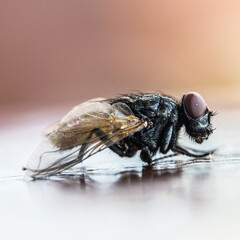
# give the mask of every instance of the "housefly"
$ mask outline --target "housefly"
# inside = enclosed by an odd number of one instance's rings
[[[182,97],[181,101],[166,95],[155,93],[142,93],[123,95],[117,98],[109,99],[94,99],[83,103],[75,107],[64,117],[49,128],[42,143],[32,156],[24,169],[27,170],[27,174],[33,177],[44,176],[49,176],[58,174],[82,162],[91,156],[107,148],[111,149],[115,153],[122,157],[131,157],[135,155],[137,151],[140,151],[140,157],[142,161],[151,164],[155,155],[159,152],[165,155],[170,150],[176,153],[186,155],[192,157],[205,157],[214,151],[201,153],[197,151],[189,151],[178,144],[178,139],[180,128],[185,127],[186,132],[196,143],[200,144],[209,137],[213,130],[211,123],[211,119],[214,114],[209,109],[202,96],[195,92],[189,92]]]

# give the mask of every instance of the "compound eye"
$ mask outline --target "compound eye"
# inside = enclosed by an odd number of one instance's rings
[[[186,110],[188,114],[191,118],[196,119],[202,116],[205,112],[207,108],[207,104],[206,103],[201,95],[195,92],[188,92],[184,97],[184,105]]]

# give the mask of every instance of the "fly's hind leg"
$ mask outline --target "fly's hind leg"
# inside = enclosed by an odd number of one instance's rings
[[[37,174],[36,172],[35,177],[38,175],[43,174],[50,176],[61,172],[74,166],[82,162],[84,157],[84,154],[88,148],[93,135],[95,134],[103,143],[106,142],[108,142],[109,148],[120,156],[124,156],[124,149],[123,149],[119,146],[110,140],[109,139],[103,131],[99,129],[93,129],[89,134],[82,145],[79,151],[77,158],[71,160],[66,162],[64,162],[61,164],[58,162],[59,165],[55,167],[56,163],[49,167],[49,168],[37,171]],[[59,159],[62,160],[64,159]]]
[[[95,134],[103,143],[107,141],[110,146],[108,147],[120,156],[122,156],[124,155],[124,151],[116,144],[110,141],[109,139],[103,131],[99,129],[93,129],[89,134],[82,145],[79,151],[77,158],[63,164],[59,167],[53,167],[49,169],[49,171],[51,170],[53,175],[56,172],[61,172],[82,162],[83,160],[84,154],[87,149],[88,148],[93,135]]]
[[[83,159],[84,153],[86,150],[88,146],[93,135],[96,135],[104,144],[104,142],[108,142],[109,146],[110,149],[117,154],[122,157],[125,156],[125,150],[127,150],[123,147],[125,146],[121,146],[121,147],[110,140],[109,139],[104,132],[100,129],[95,129],[91,131],[85,141],[82,145],[80,151],[79,149],[78,160],[79,161],[81,162]]]

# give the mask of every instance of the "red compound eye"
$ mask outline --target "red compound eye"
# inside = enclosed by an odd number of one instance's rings
[[[200,117],[205,113],[207,106],[206,102],[204,100],[201,95],[195,92],[190,92],[186,94],[184,98],[184,103],[185,109],[186,109],[188,114],[191,118],[196,119]]]

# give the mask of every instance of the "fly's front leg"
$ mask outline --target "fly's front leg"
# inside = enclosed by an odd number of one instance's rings
[[[163,131],[163,133],[161,137],[160,144],[160,152],[164,154],[168,152],[172,147],[176,139],[175,127],[174,124],[172,124],[167,126],[166,126]]]
[[[172,149],[172,151],[178,153],[188,156],[197,158],[200,157],[204,157],[208,156],[212,154],[217,150],[215,149],[211,150],[207,152],[200,154],[192,153],[176,144]]]

